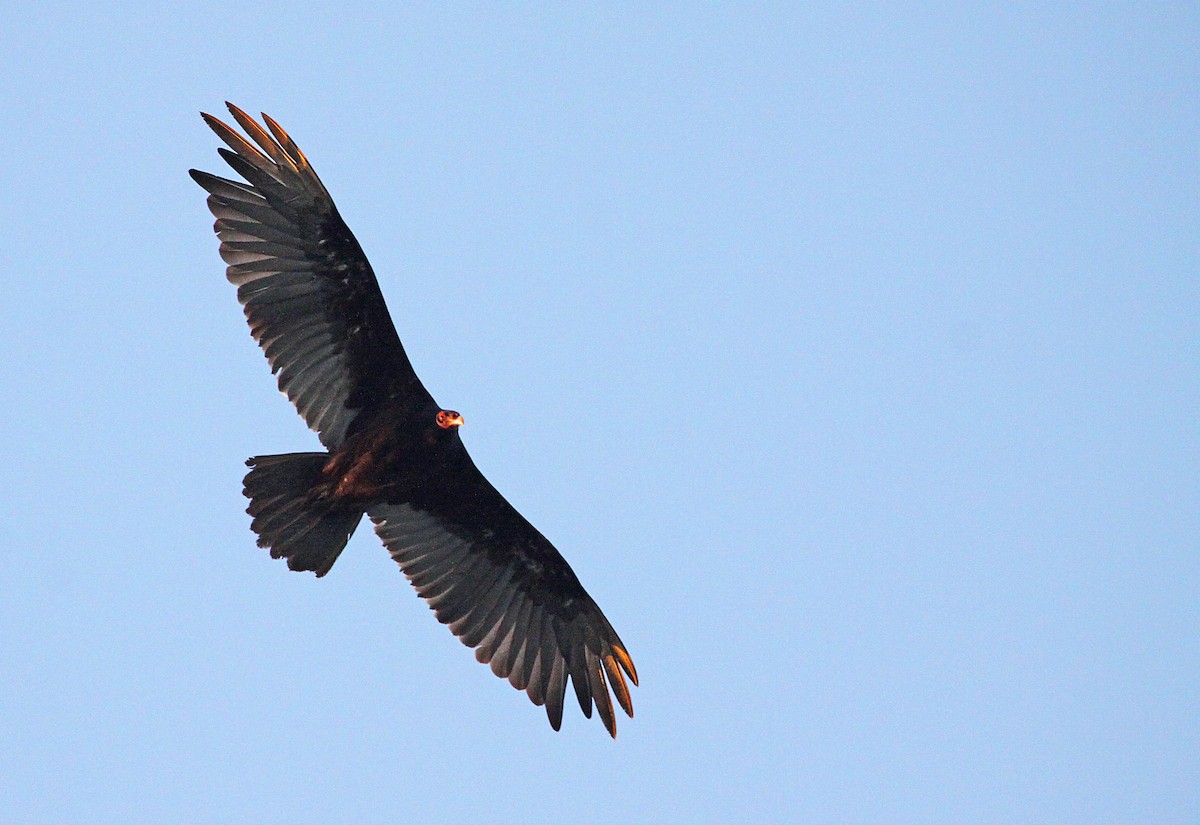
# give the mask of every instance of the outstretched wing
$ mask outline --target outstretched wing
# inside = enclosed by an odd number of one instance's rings
[[[210,193],[208,200],[229,280],[236,285],[253,336],[264,351],[280,387],[328,449],[342,444],[353,421],[362,409],[393,399],[428,400],[428,394],[413,371],[389,315],[371,266],[307,159],[283,129],[264,113],[270,133],[237,107],[226,104],[253,144],[220,120],[204,113],[203,119],[230,148],[217,150],[246,184],[190,169],[191,177]]]
[[[466,645],[475,649],[477,659],[545,709],[554,730],[560,728],[568,676],[584,715],[591,718],[593,702],[611,736],[617,735],[611,691],[628,716],[634,715],[625,676],[637,685],[636,669],[619,637],[558,551],[491,486],[464,453],[453,483],[434,478],[405,502],[374,505],[367,510],[379,536],[408,579],[445,625]]]

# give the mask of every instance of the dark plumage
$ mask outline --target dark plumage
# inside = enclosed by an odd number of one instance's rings
[[[474,465],[459,437],[462,416],[438,406],[415,374],[391,320],[370,264],[308,161],[284,130],[264,114],[267,131],[239,108],[227,105],[253,143],[211,115],[203,118],[228,147],[218,151],[246,184],[191,169],[191,177],[206,190],[229,280],[236,285],[253,337],[262,346],[278,384],[328,451],[250,458],[244,488],[258,541],[292,569],[327,574],[365,513],[407,578],[445,624],[496,673],[546,709],[552,727],[559,730],[568,678],[585,715],[591,717],[593,702],[610,734],[617,731],[610,690],[626,713],[633,716],[626,676],[636,685],[636,670],[620,639],[558,551],[495,490]]]

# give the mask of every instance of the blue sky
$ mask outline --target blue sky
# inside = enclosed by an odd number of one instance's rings
[[[287,823],[603,819],[628,822],[995,823],[1195,822],[1200,816],[1200,427],[1198,12],[1187,4],[959,5],[364,5],[212,3],[181,8],[131,5],[29,7],[0,32],[4,277],[0,420],[7,435],[0,528],[0,798],[11,821]],[[439,402],[465,413],[464,441],[490,480],[561,549],[629,646],[643,682],[615,741],[569,706],[561,733],[440,627],[366,528],[323,580],[290,572],[253,545],[239,485],[246,456],[315,448],[248,336],[189,166],[221,172],[215,138],[197,117],[229,100],[276,117],[304,148],[369,256],[414,365]]]

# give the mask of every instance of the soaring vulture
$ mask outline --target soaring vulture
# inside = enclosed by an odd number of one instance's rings
[[[245,183],[192,169],[190,175],[206,191],[229,281],[235,285],[254,340],[261,346],[282,391],[328,451],[252,457],[243,483],[257,543],[294,570],[327,574],[365,513],[392,557],[435,615],[495,673],[545,709],[552,728],[559,730],[568,679],[587,718],[594,704],[610,735],[617,733],[611,693],[629,717],[633,712],[626,678],[637,685],[636,668],[617,634],[556,548],[503,498],[478,470],[460,440],[461,415],[438,405],[416,376],[395,329],[370,264],[305,155],[275,121],[263,114],[266,129],[236,106],[226,105],[249,139],[218,119],[202,113],[205,122],[228,147],[217,150]]]

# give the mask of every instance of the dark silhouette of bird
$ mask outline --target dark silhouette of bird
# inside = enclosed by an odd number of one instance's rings
[[[568,679],[585,716],[591,717],[593,702],[609,734],[616,735],[612,694],[630,717],[633,712],[626,677],[637,685],[636,668],[617,634],[556,548],[503,498],[477,469],[460,439],[461,414],[438,405],[417,377],[401,343],[368,260],[303,153],[281,127],[264,113],[265,128],[237,107],[226,105],[249,139],[214,117],[201,115],[226,146],[217,150],[245,183],[191,169],[190,176],[206,190],[229,280],[235,286],[252,334],[264,352],[279,386],[328,451],[251,457],[243,488],[258,543],[294,570],[327,574],[365,513],[404,574],[439,619],[492,670],[545,709],[553,729],[559,730]]]

